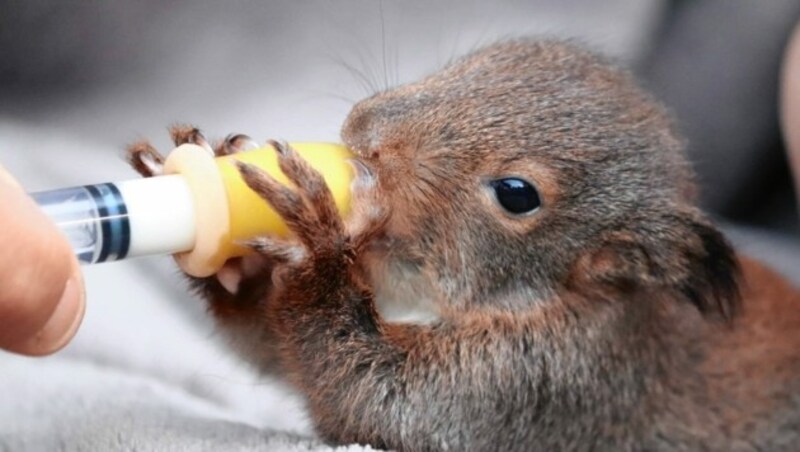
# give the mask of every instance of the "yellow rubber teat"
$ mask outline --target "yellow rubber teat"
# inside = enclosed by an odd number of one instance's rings
[[[245,240],[264,235],[285,237],[289,232],[284,222],[268,203],[249,188],[242,179],[234,161],[250,163],[264,170],[281,182],[290,185],[289,181],[279,168],[276,151],[270,146],[216,158],[194,145],[182,145],[171,152],[165,164],[165,173],[181,173],[186,179],[193,194],[197,219],[196,244],[192,251],[176,255],[177,262],[185,272],[198,277],[210,276],[220,269],[228,259],[245,255],[251,250],[239,244]],[[338,144],[328,143],[289,143],[313,167],[321,173],[331,191],[341,215],[349,213],[350,185],[354,172],[347,159],[353,157],[348,149]]]
[[[230,223],[229,241],[225,244],[223,253],[231,257],[243,256],[248,251],[235,243],[261,235],[285,237],[289,232],[284,222],[265,200],[260,197],[245,184],[234,162],[239,161],[253,164],[264,170],[284,184],[290,185],[289,181],[279,168],[276,153],[271,147],[243,152],[215,159],[227,191]],[[353,175],[351,166],[345,161],[353,155],[343,146],[330,143],[291,143],[292,147],[313,167],[322,174],[333,195],[340,213],[345,216],[348,212],[350,193],[349,186]]]

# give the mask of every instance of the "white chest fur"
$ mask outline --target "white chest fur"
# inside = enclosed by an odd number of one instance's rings
[[[392,323],[429,324],[439,319],[439,311],[434,301],[435,293],[429,280],[413,265],[398,261],[388,260],[372,268],[371,273],[376,299],[376,307],[385,321]]]

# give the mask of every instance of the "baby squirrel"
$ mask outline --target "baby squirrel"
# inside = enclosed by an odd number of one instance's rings
[[[342,220],[321,177],[285,143],[275,142],[281,167],[297,189],[287,188],[253,166],[239,166],[245,181],[283,216],[293,233],[293,239],[256,238],[250,243],[259,256],[230,262],[218,276],[194,281],[235,348],[261,369],[279,372],[305,396],[318,434],[332,443],[358,443],[399,450],[793,450],[800,446],[800,294],[777,274],[736,253],[694,202],[694,184],[682,141],[661,105],[637,86],[630,75],[580,47],[556,41],[514,40],[480,49],[421,81],[377,94],[356,104],[343,126],[342,140],[357,155],[352,214]],[[130,162],[146,177],[160,172],[161,156],[145,141],[129,147]],[[212,148],[196,128],[173,127],[175,145],[191,142]],[[217,155],[241,151],[253,144],[245,135],[234,135],[216,146]]]

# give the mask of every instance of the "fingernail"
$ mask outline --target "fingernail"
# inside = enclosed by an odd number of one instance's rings
[[[48,355],[61,349],[70,341],[75,334],[83,318],[85,307],[85,295],[82,277],[76,263],[72,277],[68,280],[58,303],[51,316],[41,330],[25,342],[16,347],[16,351],[27,355],[36,356]]]

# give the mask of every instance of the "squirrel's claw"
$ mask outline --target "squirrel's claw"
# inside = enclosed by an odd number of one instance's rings
[[[208,152],[213,155],[214,151],[208,142],[200,129],[194,126],[182,124],[175,124],[168,129],[173,142],[176,147],[186,143],[195,144],[202,147]]]
[[[126,160],[138,173],[144,177],[149,177],[161,175],[163,171],[164,158],[147,140],[138,141],[128,146],[126,150]]]
[[[229,155],[254,149],[259,147],[257,142],[247,135],[243,134],[229,134],[224,140],[215,145],[214,150],[215,155],[220,156]]]

